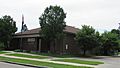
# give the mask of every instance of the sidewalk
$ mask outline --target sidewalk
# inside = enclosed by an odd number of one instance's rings
[[[83,64],[74,63],[66,62],[55,61],[51,61],[51,59],[38,59],[28,58],[22,57],[10,56],[2,54],[0,56],[12,58],[22,59],[31,60],[37,61],[48,62],[52,63],[63,64],[76,66],[81,66],[94,67],[94,68],[98,66],[95,65],[91,65]]]

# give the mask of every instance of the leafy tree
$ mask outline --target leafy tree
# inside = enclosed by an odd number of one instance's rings
[[[120,50],[120,30],[116,29],[112,29],[111,32],[114,33],[118,34],[118,38],[119,48],[119,52]]]
[[[93,27],[85,25],[84,26],[83,24],[82,29],[80,29],[78,33],[76,35],[76,39],[78,43],[79,47],[80,45],[81,50],[83,50],[83,55],[86,55],[86,51],[91,51],[97,47],[99,43],[98,39],[99,40],[97,37],[99,37],[99,32],[95,32],[95,29]]]
[[[41,17],[39,17],[39,21],[41,28],[40,34],[41,34],[43,38],[47,40],[49,42],[51,42],[51,40],[54,44],[53,45],[55,46],[55,40],[58,39],[62,38],[64,34],[63,31],[66,25],[65,19],[66,17],[66,13],[64,13],[64,10],[59,6],[49,6],[51,7],[47,7]]]
[[[95,50],[94,51],[96,55],[101,55],[102,42],[101,39],[101,35],[98,31],[95,33],[96,39],[96,45],[97,45],[95,49],[94,47]]]
[[[113,33],[120,34],[120,31],[117,29],[112,29],[111,32]]]
[[[5,44],[7,48],[7,46],[8,40],[9,42],[12,36],[12,34],[13,34],[17,31],[16,24],[17,23],[13,20],[14,19],[9,16],[6,15],[0,18],[0,42],[4,43],[4,46]]]
[[[102,50],[105,56],[106,55],[114,55],[115,53],[115,51],[117,51],[119,47],[118,38],[118,34],[110,32],[104,32],[102,35],[102,44],[103,50]]]
[[[112,29],[111,32],[114,33],[118,34],[118,38],[120,39],[120,30],[116,29]]]

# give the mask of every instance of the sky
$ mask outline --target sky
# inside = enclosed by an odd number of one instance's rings
[[[65,13],[67,13],[67,16],[65,20],[67,25],[72,26],[77,28],[81,28],[81,25],[89,25],[93,27],[98,31],[102,32],[106,31],[110,31],[112,29],[117,29],[119,25],[117,24],[120,23],[120,0],[0,0],[0,17],[1,17],[5,15],[9,15],[16,21],[16,25],[18,28],[18,32],[19,32],[21,28],[22,18],[22,13],[24,16],[24,23],[27,25],[28,29],[32,29],[40,27],[39,22],[39,18],[44,11],[46,7],[49,7],[51,5],[55,6],[56,5],[61,6],[64,10]]]

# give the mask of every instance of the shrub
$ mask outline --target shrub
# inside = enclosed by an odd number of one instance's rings
[[[23,52],[27,52],[27,50],[23,50]]]
[[[23,52],[27,53],[31,53],[30,52],[29,50],[23,50]]]
[[[22,52],[22,50],[20,49],[17,49],[13,51],[17,52]]]
[[[34,51],[30,51],[31,54],[36,54],[38,52]]]

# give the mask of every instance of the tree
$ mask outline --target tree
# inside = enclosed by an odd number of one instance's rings
[[[120,51],[120,30],[118,29],[112,29],[111,32],[117,34],[118,34],[118,38],[119,48],[119,53]]]
[[[7,46],[8,40],[9,42],[12,36],[17,30],[16,24],[17,23],[13,20],[14,19],[9,16],[6,15],[0,18],[0,42],[4,43],[4,46],[5,44],[7,48]]]
[[[90,26],[84,25],[83,24],[82,29],[80,29],[78,33],[76,35],[76,39],[78,43],[79,47],[80,45],[81,50],[83,50],[83,55],[86,55],[86,51],[91,51],[97,47],[99,43],[98,39],[99,40],[97,37],[99,36],[99,32],[95,32],[95,29]]]
[[[118,38],[120,39],[120,30],[116,29],[112,29],[111,32],[114,33],[118,34]]]
[[[47,7],[41,17],[39,17],[39,21],[41,28],[40,35],[49,42],[51,42],[51,40],[54,44],[53,45],[55,46],[55,40],[58,39],[62,38],[64,34],[63,31],[66,25],[65,19],[66,17],[66,13],[64,13],[64,10],[59,6],[49,6],[51,7]]]
[[[117,29],[112,29],[111,32],[113,33],[120,34],[120,31]]]
[[[117,51],[119,47],[118,38],[118,34],[111,32],[104,32],[102,35],[102,47],[103,49],[102,50],[105,56],[106,55],[114,55],[115,53],[115,51]]]

